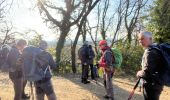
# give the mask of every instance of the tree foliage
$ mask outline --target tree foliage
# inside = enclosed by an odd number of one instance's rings
[[[157,42],[170,42],[170,1],[168,0],[156,0],[155,3],[155,5],[151,8],[151,12],[150,14],[151,18],[150,23],[148,28],[153,32],[155,36],[154,37]]]

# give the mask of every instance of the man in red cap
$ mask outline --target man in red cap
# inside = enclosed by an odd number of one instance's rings
[[[99,47],[102,52],[102,55],[99,62],[99,66],[103,68],[103,72],[104,72],[103,76],[104,80],[104,84],[106,91],[106,95],[103,97],[110,100],[114,100],[113,93],[112,77],[114,72],[114,68],[113,63],[114,59],[113,58],[113,54],[109,46],[108,46],[106,41],[105,40],[101,40],[99,43]]]

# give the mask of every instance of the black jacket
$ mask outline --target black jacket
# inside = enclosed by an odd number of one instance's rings
[[[144,78],[146,82],[152,82],[161,83],[160,80],[161,82],[160,78],[160,75],[165,72],[166,68],[165,67],[165,62],[163,56],[160,51],[156,50],[155,48],[149,47],[150,48],[146,49],[143,55],[142,62],[142,67],[143,73],[142,77]]]

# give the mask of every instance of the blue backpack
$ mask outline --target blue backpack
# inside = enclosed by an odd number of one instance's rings
[[[153,48],[158,49],[156,50],[160,51],[164,58],[162,59],[164,59],[166,64],[165,63],[166,66],[165,67],[167,70],[162,74],[161,74],[159,78],[160,78],[160,80],[162,83],[163,84],[169,87],[170,87],[170,44],[168,43],[164,43],[157,45],[153,46]]]
[[[45,60],[47,59],[43,59],[46,54],[47,53],[45,53],[39,48],[31,46],[26,47],[23,51],[23,55],[22,53],[24,60],[23,58],[24,62],[24,66],[23,70],[24,74],[26,80],[31,81],[35,81],[42,80],[44,77],[46,73],[45,72],[41,67],[42,66],[47,64],[45,63],[49,63]]]

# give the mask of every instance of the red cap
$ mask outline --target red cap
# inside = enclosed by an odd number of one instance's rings
[[[107,41],[105,40],[101,40],[99,43],[99,45],[107,45]]]

